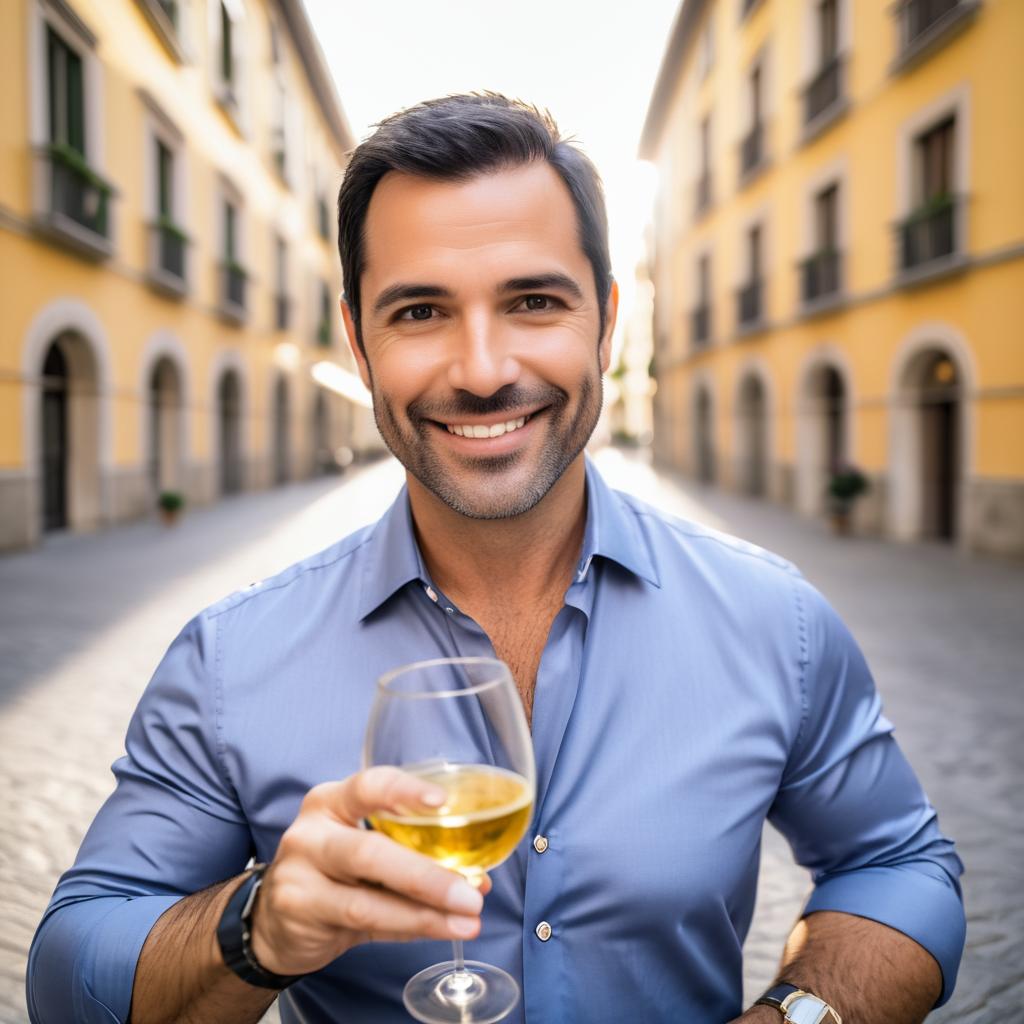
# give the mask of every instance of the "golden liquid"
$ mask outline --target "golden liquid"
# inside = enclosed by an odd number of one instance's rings
[[[410,772],[444,788],[448,795],[443,805],[426,813],[398,816],[378,814],[370,818],[373,827],[403,845],[426,855],[448,868],[469,875],[481,873],[504,861],[521,839],[530,822],[533,802],[532,786],[521,776],[506,770],[484,765],[454,765],[448,764]]]

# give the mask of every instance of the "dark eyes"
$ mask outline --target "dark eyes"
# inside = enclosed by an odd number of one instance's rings
[[[531,312],[552,312],[559,305],[564,305],[559,299],[545,295],[527,295],[517,301],[512,311],[519,307]],[[417,304],[398,311],[394,319],[401,321],[407,321],[426,322],[436,318],[437,308],[430,304]]]

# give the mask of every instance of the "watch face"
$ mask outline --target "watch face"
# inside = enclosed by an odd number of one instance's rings
[[[825,1002],[815,996],[804,994],[794,999],[786,1008],[786,1020],[792,1024],[839,1024],[839,1018]]]

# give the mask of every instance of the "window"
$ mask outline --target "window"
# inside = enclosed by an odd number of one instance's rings
[[[764,157],[763,134],[763,69],[759,62],[752,69],[748,79],[749,117],[751,126],[741,145],[741,177],[748,175],[762,164]]]
[[[710,315],[711,311],[710,288],[710,255],[706,253],[699,257],[697,265],[697,283],[698,303],[692,314],[691,334],[694,347],[699,347],[707,343],[710,337]]]
[[[179,63],[185,63],[186,53],[182,43],[182,23],[183,5],[176,0],[136,0],[158,38],[172,58]]]
[[[220,40],[220,59],[219,68],[221,82],[233,91],[235,80],[235,72],[233,46],[234,42],[233,36],[234,30],[233,21],[226,5],[222,0],[220,7],[221,35]]]
[[[838,54],[838,0],[820,0],[817,12],[819,48],[819,66],[824,67],[834,60]]]
[[[739,288],[737,318],[741,328],[758,324],[762,316],[762,228],[759,223],[748,228],[746,239],[747,261],[747,274],[746,283]]]
[[[155,138],[156,193],[155,198],[156,220],[154,225],[155,239],[155,268],[161,283],[180,286],[183,290],[185,279],[185,259],[187,239],[177,220],[175,195],[176,159],[174,151],[160,138]]]
[[[236,197],[226,196],[223,201],[222,212],[222,274],[221,309],[230,319],[241,320],[244,316],[246,305],[246,293],[247,273],[239,261],[240,207]]]
[[[711,182],[710,149],[711,144],[710,135],[710,114],[701,121],[699,142],[700,152],[700,176],[698,180],[696,202],[696,211],[698,215],[704,212],[710,207],[712,200]]]
[[[914,144],[912,194],[914,209],[910,216],[901,226],[901,266],[904,271],[916,269],[953,256],[959,248],[957,225],[957,197],[955,193],[955,172],[956,116],[949,116],[918,136]]]
[[[980,0],[900,0],[892,6],[897,23],[899,52],[893,67],[897,71],[910,67],[940,45],[952,39],[961,30],[967,27],[980,8]]]
[[[801,263],[801,297],[805,304],[814,303],[824,298],[836,296],[840,288],[840,263],[838,218],[839,184],[834,182],[817,192],[813,201],[813,252]]]
[[[65,42],[51,27],[47,25],[47,58],[49,113],[49,138],[52,143],[69,147],[85,159],[85,121],[82,60],[78,53]]]
[[[324,196],[321,192],[317,198],[317,219],[318,231],[321,238],[325,240],[330,240],[330,233],[328,207]]]
[[[713,64],[714,51],[713,24],[710,14],[700,37],[698,56],[698,76],[701,81],[707,77]]]
[[[290,318],[290,303],[288,293],[287,270],[287,244],[282,237],[278,236],[275,239],[275,326],[277,330],[288,330]]]
[[[329,288],[326,283],[321,282],[320,289],[320,300],[319,321],[317,331],[317,343],[322,346],[330,346],[332,342],[331,309],[331,300]]]
[[[88,111],[94,117],[99,113],[95,101],[90,108],[88,89],[88,62],[95,60],[91,52],[91,36],[82,46],[73,31],[65,31],[47,18],[41,18],[41,36],[43,76],[37,83],[39,106],[33,129],[34,140],[40,143],[36,165],[38,205],[37,212],[44,225],[51,233],[94,255],[107,255],[111,252],[109,210],[113,188],[92,166],[94,142],[90,147]]]

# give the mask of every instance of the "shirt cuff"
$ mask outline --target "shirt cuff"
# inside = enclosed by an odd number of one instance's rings
[[[956,888],[944,874],[940,877],[908,865],[885,867],[868,867],[827,877],[819,882],[803,910],[803,916],[818,911],[838,911],[870,919],[896,929],[914,940],[935,958],[942,972],[942,993],[935,1006],[943,1005],[952,995],[965,940],[966,924],[962,901]]]
[[[85,1024],[128,1020],[136,967],[144,943],[159,917],[183,897],[179,895],[153,895],[125,899],[121,897],[101,897],[76,901],[52,911],[37,937],[29,970],[30,984],[29,998],[33,1019],[48,1022],[74,1019]],[[70,986],[60,983],[61,978],[67,978]]]

